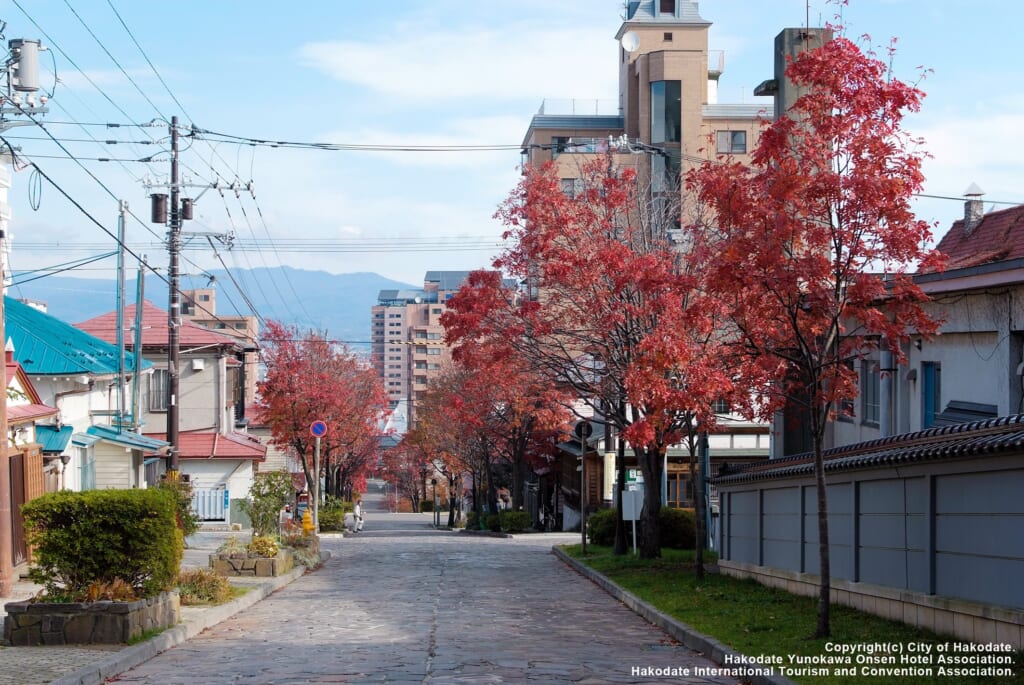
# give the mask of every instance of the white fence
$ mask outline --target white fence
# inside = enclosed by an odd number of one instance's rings
[[[230,504],[229,493],[226,488],[216,488],[214,489],[195,489],[192,498],[192,510],[202,521],[227,521]]]

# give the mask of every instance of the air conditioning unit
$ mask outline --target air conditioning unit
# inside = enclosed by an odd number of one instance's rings
[[[204,370],[205,366],[205,360],[197,358],[192,360],[191,365],[193,371],[200,371]]]

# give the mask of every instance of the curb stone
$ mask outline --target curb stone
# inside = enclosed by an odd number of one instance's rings
[[[551,550],[555,556],[593,582],[644,619],[663,630],[675,639],[690,648],[703,653],[706,657],[724,667],[725,656],[739,657],[743,655],[711,637],[701,633],[684,623],[662,612],[630,592],[622,588],[605,576],[578,561],[556,546]],[[756,675],[747,677],[744,681],[756,685],[798,685],[793,681],[782,676],[762,676]]]
[[[102,685],[107,680],[145,662],[158,654],[182,643],[254,604],[305,574],[307,570],[306,566],[298,565],[288,573],[253,585],[251,590],[238,598],[221,605],[204,609],[183,617],[180,623],[143,642],[126,647],[76,671],[70,672],[52,681],[50,685]],[[322,562],[326,562],[331,556],[329,552],[321,552]],[[189,608],[183,606],[183,612]]]

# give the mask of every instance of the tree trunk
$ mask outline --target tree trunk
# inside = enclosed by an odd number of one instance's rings
[[[689,476],[694,495],[695,513],[695,575],[698,580],[703,580],[705,575],[704,560],[704,543],[706,539],[706,533],[704,529],[705,516],[704,511],[705,505],[703,488],[698,487],[697,469],[698,445],[694,440],[694,435],[689,438]]]
[[[830,560],[828,518],[827,492],[823,456],[823,436],[821,430],[816,430],[814,437],[814,452],[815,478],[817,495],[820,578],[817,625],[814,638],[826,638],[830,636]]]
[[[661,558],[660,521],[661,497],[660,487],[662,471],[662,460],[665,446],[659,448],[636,450],[637,456],[644,478],[644,504],[641,516],[639,551],[640,558],[647,559]]]
[[[455,504],[456,502],[456,495],[455,490],[457,478],[450,475],[448,478],[448,501],[449,505],[448,520],[448,528],[454,528],[456,524],[455,518],[456,510]]]
[[[626,528],[623,516],[623,510],[622,506],[626,475],[625,458],[625,441],[621,438],[621,429],[617,431],[617,446],[616,459],[617,481],[615,486],[616,512],[615,535],[613,553],[619,557],[628,553],[628,547],[626,536]],[[624,414],[623,403],[620,402],[620,426],[624,421]]]

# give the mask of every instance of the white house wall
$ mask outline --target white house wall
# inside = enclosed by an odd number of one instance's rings
[[[133,456],[133,452],[115,444],[99,441],[93,445],[95,460],[96,488],[101,489],[115,488],[120,489],[138,487],[145,482],[141,459]]]
[[[238,499],[247,497],[253,483],[253,462],[249,460],[212,459],[206,460],[187,459],[181,461],[182,472],[189,475],[193,489],[214,489],[226,486],[232,499]]]

